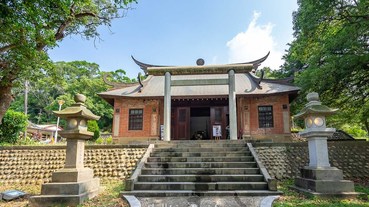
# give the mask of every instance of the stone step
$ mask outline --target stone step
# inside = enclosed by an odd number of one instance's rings
[[[156,150],[157,149],[168,148],[185,148],[192,147],[203,148],[220,147],[243,147],[247,148],[247,145],[244,143],[240,144],[234,143],[223,143],[219,144],[213,143],[198,143],[192,144],[184,143],[182,144],[165,144],[155,145]]]
[[[228,175],[247,174],[260,174],[260,172],[259,168],[188,168],[190,169],[184,168],[170,168],[166,169],[160,168],[151,168],[147,169],[143,168],[141,171],[142,176],[143,175],[184,175],[188,174],[207,175],[225,175],[230,174]]]
[[[152,157],[230,157],[247,156],[251,156],[251,152],[154,152],[149,155]]]
[[[182,190],[178,191],[174,190],[137,190],[133,191],[123,191],[119,194],[124,195],[132,195],[144,197],[161,197],[190,196],[263,196],[276,195],[280,195],[283,193],[279,191],[259,190],[245,190],[223,191],[204,191],[198,190],[194,191],[190,190]]]
[[[240,144],[246,145],[246,142],[243,140],[181,140],[178,140],[174,141],[170,141],[158,142],[154,144],[157,145],[188,145],[205,144],[219,145],[226,144]]]
[[[138,176],[138,181],[141,182],[260,182],[264,181],[264,177],[261,175],[142,175]]]
[[[137,182],[133,185],[135,190],[198,190],[202,191],[211,190],[221,190],[219,191],[226,190],[224,191],[231,190],[267,190],[268,186],[267,182]]]
[[[195,147],[187,148],[189,147],[184,147],[182,148],[164,148],[156,149],[154,148],[153,152],[249,152],[248,148],[246,147]]]
[[[241,156],[237,157],[150,157],[148,158],[148,162],[249,162],[254,161],[254,157],[252,156]]]
[[[256,168],[257,166],[256,162],[148,162],[150,163],[145,163],[145,167],[148,168]]]

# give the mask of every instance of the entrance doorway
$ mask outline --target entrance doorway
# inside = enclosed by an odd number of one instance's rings
[[[194,140],[200,140],[209,139],[210,129],[210,107],[202,107],[196,108],[194,107],[190,109],[190,131],[191,139]]]
[[[215,139],[213,132],[214,126],[220,133],[220,137],[218,132],[217,138],[223,139],[227,139],[228,113],[228,100],[225,98],[216,98],[218,99],[194,100],[190,100],[186,99],[182,100],[172,100],[171,121],[171,140],[200,140]]]

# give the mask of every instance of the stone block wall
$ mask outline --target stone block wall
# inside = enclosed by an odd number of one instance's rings
[[[65,158],[65,146],[35,146],[33,147],[0,147],[0,183],[11,183],[16,182],[24,184],[38,184],[50,182],[52,172],[63,167]],[[147,146],[137,145],[106,145],[102,146],[87,146],[85,153],[85,166],[93,169],[96,177],[103,178],[127,179],[135,168],[136,164],[143,155],[146,150]],[[271,176],[280,179],[284,179],[293,178],[299,175],[301,167],[308,165],[308,152],[307,143],[252,143],[261,161],[263,162]],[[331,165],[342,170],[346,179],[369,179],[369,142],[355,141],[342,141],[340,142],[329,142],[329,155]]]
[[[24,184],[38,184],[50,182],[52,172],[64,167],[65,157],[65,146],[26,146],[22,147],[0,147],[0,183],[11,183],[16,182]],[[143,155],[146,150],[146,146],[134,146],[112,145],[105,145],[103,146],[86,146],[85,155],[85,167],[93,168],[95,177],[104,178],[111,178],[124,179],[129,177],[135,168],[136,164]]]
[[[293,178],[300,175],[300,168],[309,164],[308,155],[308,147],[306,142],[302,143],[254,143],[253,145],[260,159],[268,170],[269,174],[277,179],[284,179]],[[329,152],[329,157],[331,166],[336,167],[343,170],[344,178],[347,179],[369,179],[369,142],[357,141],[342,141],[338,142],[328,142]]]

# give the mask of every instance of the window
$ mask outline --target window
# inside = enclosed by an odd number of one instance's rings
[[[142,130],[143,126],[143,109],[130,109],[129,112],[129,130]]]
[[[271,106],[260,106],[258,107],[259,123],[259,128],[270,128],[274,126],[273,121],[273,107]]]

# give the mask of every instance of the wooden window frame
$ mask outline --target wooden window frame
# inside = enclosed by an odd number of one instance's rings
[[[143,109],[141,108],[136,109],[136,108],[134,109],[129,109],[128,130],[142,130],[143,128]]]
[[[259,128],[273,128],[274,126],[273,108],[273,106],[271,105],[261,105],[263,106],[258,106],[258,116]]]

